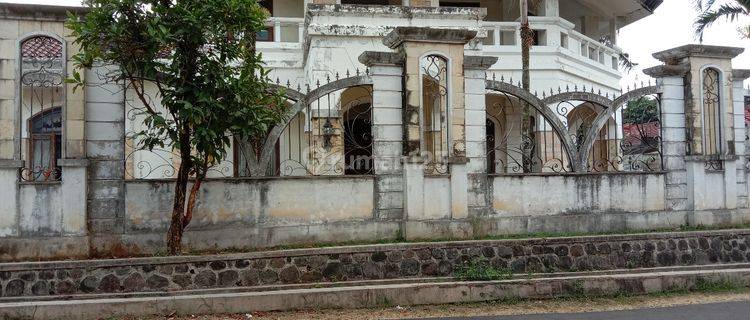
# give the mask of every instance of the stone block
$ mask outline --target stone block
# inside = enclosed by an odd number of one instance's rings
[[[404,202],[403,192],[397,191],[399,192],[382,192],[378,193],[377,204],[376,209],[386,209],[403,208]]]
[[[16,61],[18,55],[17,50],[17,43],[15,39],[0,39],[0,59],[14,61]]]
[[[390,108],[401,109],[402,107],[402,95],[400,91],[387,91],[375,90],[373,93],[373,102],[374,109],[392,109]]]
[[[86,141],[86,147],[87,157],[97,159],[102,159],[121,160],[125,158],[125,144],[123,140],[117,139],[119,140],[101,141]]]
[[[686,132],[685,128],[674,128],[664,127],[663,129],[662,127],[663,137],[663,141],[678,142],[682,142],[686,141]]]
[[[468,125],[482,126],[486,125],[486,112],[484,111],[472,110],[465,110],[465,124]]]
[[[378,125],[372,127],[373,139],[375,141],[385,141],[400,142],[402,138],[403,134],[402,127],[401,125]]]
[[[10,19],[2,19],[0,22],[0,40],[13,40],[18,39],[19,33],[19,21]]]
[[[15,80],[4,80],[0,79],[0,99],[14,100],[16,95],[15,82]],[[2,43],[0,43],[0,46],[2,46]]]
[[[373,125],[376,126],[383,124],[390,125],[402,125],[402,117],[401,110],[399,109],[373,108],[372,112],[373,120]]]
[[[481,94],[466,94],[465,97],[466,110],[477,110],[482,111],[486,110],[486,104],[485,106],[486,101],[485,96]]]
[[[90,141],[95,140],[104,141],[102,140],[107,140],[111,141],[123,139],[124,135],[124,123],[104,122],[86,122],[85,127]]]
[[[66,138],[72,140],[84,140],[84,120],[67,120],[65,130],[66,134]],[[93,131],[95,132],[90,132],[91,135],[98,135],[99,132]]]
[[[403,191],[403,177],[399,175],[385,175],[379,176],[376,180],[376,184],[378,192],[398,192]]]
[[[29,20],[22,20],[20,21],[19,22],[19,36],[24,36],[30,33],[42,32],[41,23],[41,21]]]
[[[90,165],[90,179],[103,180],[107,180],[124,179],[124,166],[123,161],[119,160],[91,160]]]
[[[86,120],[94,122],[120,122],[124,121],[124,110],[122,104],[101,102],[87,102],[85,106],[86,114]]]
[[[0,79],[7,80],[11,79],[16,79],[17,75],[16,74],[16,60],[8,59],[0,59]]]

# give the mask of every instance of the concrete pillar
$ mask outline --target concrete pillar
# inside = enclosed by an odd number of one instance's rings
[[[732,79],[733,115],[732,115],[734,127],[733,132],[735,146],[734,147],[738,160],[736,167],[737,199],[737,208],[748,208],[748,187],[746,174],[747,170],[746,166],[747,160],[747,151],[745,147],[748,141],[746,141],[745,112],[745,99],[746,93],[743,86],[746,79],[750,78],[750,71],[746,70],[733,70]]]
[[[376,176],[376,218],[385,219],[401,219],[404,211],[404,188],[401,158],[403,149],[402,108],[403,55],[379,52],[364,52],[358,60],[369,68],[373,84],[372,110],[373,158],[374,172]]]
[[[61,200],[62,204],[62,226],[61,230],[63,236],[83,236],[87,235],[87,225],[86,221],[87,209],[87,174],[88,160],[84,159],[60,159],[57,163],[62,169],[63,174],[62,177]]]
[[[18,175],[19,169],[24,166],[23,160],[16,160],[0,159],[0,194],[2,194],[2,201],[0,201],[0,238],[5,237],[12,237],[18,235],[19,202]]]
[[[744,178],[737,178],[739,165],[744,166],[744,162],[739,162],[739,157],[744,156],[744,152],[736,152],[744,143],[744,111],[734,111],[743,105],[738,99],[728,99],[733,95],[730,89],[738,89],[730,83],[722,83],[720,106],[724,118],[721,123],[722,143],[726,145],[719,154],[708,154],[704,153],[703,125],[703,90],[702,72],[707,67],[718,68],[723,75],[732,74],[731,60],[742,52],[741,48],[694,45],[688,45],[656,53],[653,56],[666,64],[645,70],[647,74],[659,78],[662,89],[662,114],[664,167],[667,172],[667,197],[669,210],[694,210],[690,223],[696,225],[717,223],[707,210],[722,209],[735,209],[743,200],[742,191],[738,191],[738,187],[744,187]],[[732,80],[741,77],[723,76],[722,79]],[[685,183],[681,181],[685,169]],[[684,206],[681,200],[684,196],[685,201]]]
[[[486,123],[486,70],[498,61],[495,57],[478,57],[466,56],[464,63],[465,124],[466,154],[468,162],[465,167],[468,187],[467,202],[469,216],[480,216],[490,212],[491,197],[489,193],[491,180],[486,176],[487,170]]]
[[[688,71],[687,67],[675,68],[662,66],[648,69],[643,72],[657,79],[657,84],[660,88],[661,94],[662,149],[662,167],[666,174],[666,198],[667,210],[681,211],[690,209],[692,201],[688,193],[688,173],[685,161],[686,151],[686,123],[684,109],[685,102],[683,77]]]
[[[125,216],[125,188],[124,184],[125,166],[125,143],[124,139],[125,121],[125,92],[121,84],[109,83],[102,76],[113,70],[112,66],[99,66],[87,71],[86,82],[85,124],[88,134],[86,138],[86,152],[90,163],[89,167],[87,199],[88,225],[91,236],[91,246],[96,250],[105,251],[119,241],[119,236],[124,232]]]

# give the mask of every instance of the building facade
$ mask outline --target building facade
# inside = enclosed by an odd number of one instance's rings
[[[619,88],[621,51],[616,45],[617,29],[651,14],[660,1],[542,1],[530,11],[535,43],[531,52],[531,90],[522,89],[517,1],[388,1],[356,2],[274,0],[266,4],[272,15],[258,43],[277,89],[283,91],[290,109],[285,120],[270,131],[260,151],[235,140],[228,160],[215,167],[201,189],[194,218],[185,235],[186,248],[198,250],[261,247],[304,243],[459,238],[538,232],[595,232],[668,228],[684,225],[729,225],[750,222],[745,147],[746,70],[733,70],[731,62],[743,49],[690,45],[654,54],[665,64],[645,71],[656,80]],[[0,8],[1,41],[0,68],[0,190],[4,196],[0,218],[0,260],[155,253],[163,248],[171,207],[177,156],[170,150],[141,151],[134,133],[141,130],[140,106],[128,88],[101,80],[115,66],[101,65],[84,72],[86,87],[79,91],[66,84],[77,48],[63,26],[65,11],[84,12],[81,8],[2,4]]]

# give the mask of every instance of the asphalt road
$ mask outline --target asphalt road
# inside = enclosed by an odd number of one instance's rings
[[[750,320],[750,301],[734,302],[679,306],[666,308],[648,309],[643,309],[624,311],[602,312],[571,314],[545,314],[514,316],[493,316],[471,317],[435,318],[430,320],[543,320],[715,320]]]

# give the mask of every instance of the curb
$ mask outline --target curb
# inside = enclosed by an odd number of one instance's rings
[[[750,286],[750,267],[730,269],[668,271],[662,272],[567,276],[545,278],[474,282],[455,282],[407,283],[342,287],[296,289],[254,292],[188,294],[171,296],[16,302],[0,303],[0,319],[36,319],[82,320],[116,316],[139,316],[173,314],[186,315],[257,312],[262,311],[281,311],[309,309],[344,308],[370,308],[397,305],[414,305],[464,303],[512,299],[544,299],[564,297],[613,295],[620,294],[645,294],[679,290],[691,290],[696,288],[696,283],[705,282],[728,281],[738,286]]]

